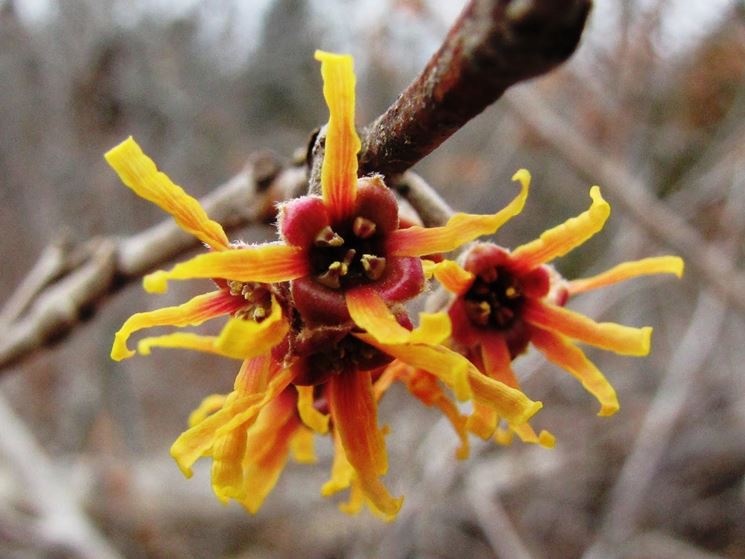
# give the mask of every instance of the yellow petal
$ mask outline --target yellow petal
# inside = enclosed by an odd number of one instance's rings
[[[290,440],[290,452],[293,458],[297,463],[306,464],[313,464],[317,462],[317,458],[314,447],[314,431],[304,427],[299,427]]]
[[[169,271],[157,271],[146,276],[143,280],[145,290],[152,293],[164,293],[167,289],[167,281],[200,278],[221,278],[246,282],[250,281],[268,283],[287,281],[307,275],[308,263],[304,251],[297,247],[274,243],[267,243],[262,245],[253,246],[226,251],[202,254],[176,265]]]
[[[510,428],[524,443],[537,444],[545,448],[554,448],[556,443],[556,439],[550,432],[543,430],[537,435],[532,427],[527,423],[520,425],[510,425]]]
[[[610,285],[641,276],[659,274],[673,274],[679,278],[683,276],[684,263],[681,258],[674,256],[657,256],[620,264],[600,274],[587,278],[570,281],[568,287],[570,295],[572,295]]]
[[[298,401],[297,405],[300,418],[305,425],[314,431],[320,434],[325,434],[328,432],[329,420],[329,416],[318,411],[314,406],[314,386],[295,386],[298,393]]]
[[[272,348],[279,344],[284,338],[289,330],[289,323],[283,316],[282,309],[276,299],[272,297],[271,311],[269,316],[260,322],[238,318],[231,318],[227,323],[215,341],[215,347],[223,355],[238,359],[246,359],[270,352]]]
[[[527,198],[530,181],[530,175],[527,170],[521,169],[512,177],[521,183],[521,192],[505,208],[493,215],[477,215],[458,213],[452,216],[445,226],[428,228],[417,226],[396,230],[390,234],[387,243],[388,253],[393,256],[423,256],[443,252],[448,252],[483,235],[493,234],[510,219],[521,212]]]
[[[583,387],[597,399],[601,405],[600,416],[609,416],[615,414],[619,408],[618,398],[614,389],[597,367],[590,361],[580,349],[562,336],[533,326],[531,330],[531,340],[535,347],[545,355],[548,360],[569,372],[581,382]]]
[[[487,440],[493,436],[497,428],[499,418],[496,411],[493,407],[487,406],[479,402],[474,402],[472,414],[467,418],[467,427],[468,431],[474,434],[483,440]]]
[[[612,323],[599,323],[579,313],[549,303],[532,300],[526,300],[523,310],[523,316],[526,321],[537,326],[582,342],[623,355],[644,356],[650,352],[652,327],[635,328]]]
[[[200,335],[194,333],[178,332],[171,334],[144,338],[138,342],[137,348],[137,352],[143,355],[149,355],[154,347],[182,349],[188,349],[207,353],[222,354],[215,346],[216,337]]]
[[[211,478],[212,488],[216,495],[225,504],[229,498],[234,497],[240,493],[243,485],[243,467],[242,463],[246,448],[246,442],[247,436],[246,429],[239,428],[218,437],[213,445],[211,454],[212,458]]]
[[[268,495],[275,486],[284,468],[289,454],[290,442],[301,427],[295,415],[294,397],[286,393],[263,408],[254,425],[248,430],[246,447],[243,463],[243,475],[244,483],[239,495],[234,496],[249,512],[256,513]]]
[[[197,200],[185,193],[183,189],[174,183],[163,173],[159,172],[154,162],[144,154],[134,138],[130,137],[106,153],[105,158],[124,183],[138,195],[154,203],[173,217],[179,226],[215,250],[226,250],[229,246],[229,242],[220,224],[209,219],[206,213]]]
[[[321,171],[322,197],[332,217],[332,222],[337,222],[350,217],[355,207],[357,184],[357,172],[358,166],[357,157],[361,144],[355,129],[355,77],[353,69],[353,60],[351,56],[328,53],[318,50],[314,57],[321,62],[321,71],[324,83],[323,91],[330,114],[326,134],[324,158]]]
[[[472,284],[475,278],[474,274],[465,270],[455,262],[450,260],[444,260],[438,263],[435,263],[428,260],[423,260],[423,263],[430,263],[425,265],[425,275],[429,274],[434,275],[443,287],[452,293],[461,295],[468,291]]]
[[[592,203],[589,209],[578,216],[570,219],[563,223],[542,233],[538,239],[519,247],[512,252],[512,259],[515,263],[515,269],[519,271],[529,270],[564,255],[585,242],[601,230],[610,214],[610,206],[602,197],[598,186],[593,186],[590,191]]]
[[[233,312],[240,307],[236,298],[227,295],[222,291],[216,291],[200,295],[181,305],[163,308],[153,311],[134,314],[126,321],[115,335],[115,339],[111,352],[111,359],[118,361],[132,356],[136,353],[128,349],[126,343],[132,333],[145,328],[168,325],[180,327],[185,326],[196,326],[212,318]]]
[[[334,375],[329,382],[328,397],[335,430],[338,434],[344,448],[347,459],[352,466],[365,496],[380,512],[387,516],[395,516],[402,505],[403,497],[393,498],[378,477],[385,474],[388,466],[383,433],[377,426],[377,409],[370,374],[365,372],[356,372],[352,374]]]
[[[405,342],[411,337],[411,332],[399,324],[380,295],[371,288],[362,286],[351,289],[346,294],[346,300],[349,313],[356,325],[365,330],[376,339],[384,343],[400,344]]]
[[[433,313],[425,313],[423,312],[419,314],[419,326],[412,331],[409,342],[414,343],[440,344],[449,338],[452,332],[452,325],[449,317],[445,312]]]
[[[188,421],[189,426],[193,426],[200,422],[210,415],[222,408],[226,400],[227,396],[222,394],[213,394],[203,399],[199,406],[190,414]]]

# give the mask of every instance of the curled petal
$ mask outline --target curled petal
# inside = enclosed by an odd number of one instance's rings
[[[238,318],[231,318],[225,326],[215,341],[215,347],[221,354],[238,359],[246,359],[267,353],[282,341],[289,330],[289,323],[283,316],[281,306],[273,296],[272,298],[271,311],[269,316],[260,322]]]
[[[544,429],[538,434],[536,434],[533,428],[527,423],[520,425],[510,425],[510,428],[523,442],[531,444],[537,444],[545,448],[554,448],[556,444],[556,439],[554,435]]]
[[[479,402],[474,402],[472,414],[467,419],[467,430],[479,437],[483,440],[487,440],[495,434],[499,420],[499,416],[494,408]]]
[[[229,246],[229,242],[220,224],[209,219],[206,213],[197,200],[185,193],[183,189],[174,183],[163,173],[159,172],[154,162],[144,154],[134,138],[130,137],[106,153],[104,157],[125,184],[138,195],[154,203],[173,216],[179,226],[215,250],[226,250]]]
[[[475,274],[465,270],[455,262],[447,259],[437,263],[424,259],[425,275],[434,275],[443,287],[452,293],[459,295],[466,293],[473,283],[475,278]]]
[[[579,380],[584,388],[594,396],[601,404],[600,416],[610,416],[618,411],[619,405],[616,392],[604,376],[579,348],[560,335],[537,327],[532,327],[532,341],[536,348],[544,354],[548,360],[569,372]]]
[[[222,408],[226,401],[227,396],[222,394],[213,394],[203,399],[199,406],[190,414],[188,421],[190,427],[195,425],[203,420],[210,415]]]
[[[211,480],[213,490],[220,501],[227,503],[228,499],[239,494],[243,485],[243,469],[242,462],[246,449],[247,429],[237,428],[217,438],[214,443],[211,452],[212,459]]]
[[[233,312],[246,303],[221,291],[215,291],[206,294],[200,295],[179,306],[167,307],[148,312],[136,313],[126,320],[115,336],[111,352],[111,359],[118,361],[133,356],[135,352],[127,348],[127,341],[132,333],[145,328],[168,325],[180,327],[187,326],[196,326],[212,318]]]
[[[329,109],[330,115],[326,133],[325,152],[321,173],[322,197],[332,217],[332,221],[337,222],[352,215],[355,205],[357,186],[357,154],[361,146],[354,124],[355,106],[355,77],[353,69],[353,60],[351,56],[328,53],[318,50],[314,55],[321,63],[321,71],[324,83],[324,96]]]
[[[298,394],[298,401],[297,405],[299,415],[303,423],[313,431],[320,434],[326,434],[328,431],[330,417],[317,410],[314,406],[314,386],[296,386]]]
[[[377,410],[370,373],[356,372],[351,374],[334,375],[329,382],[328,397],[335,430],[338,434],[345,452],[347,459],[353,468],[365,496],[380,512],[389,517],[395,516],[400,509],[403,498],[393,498],[379,479],[387,470],[388,465],[383,434],[377,425]]]
[[[578,216],[570,219],[563,223],[542,233],[538,239],[519,247],[512,252],[512,258],[515,262],[515,271],[527,271],[564,255],[585,242],[601,230],[610,214],[610,205],[603,199],[598,186],[593,186],[590,191],[592,203],[589,209]]]
[[[215,346],[216,336],[199,335],[191,332],[178,332],[171,334],[144,338],[138,342],[137,348],[137,352],[143,355],[149,355],[154,347],[170,348],[175,349],[188,349],[207,353],[211,353],[221,355],[221,353]]]
[[[610,285],[641,276],[659,274],[672,274],[679,278],[683,276],[684,263],[681,258],[674,256],[657,256],[620,264],[600,274],[587,278],[570,281],[568,285],[569,294],[572,295]]]
[[[143,283],[145,290],[152,293],[164,293],[167,289],[167,281],[200,278],[220,278],[248,282],[260,282],[269,283],[287,281],[306,275],[308,271],[308,262],[304,251],[298,247],[268,243],[263,245],[253,246],[221,252],[202,254],[176,265],[169,271],[158,271],[145,276]]]
[[[583,315],[565,308],[548,303],[528,299],[525,303],[523,310],[523,317],[529,323],[539,327],[600,348],[624,355],[643,356],[650,352],[652,327],[635,328],[612,323],[599,323]]]
[[[414,226],[392,232],[387,243],[388,252],[393,255],[406,256],[420,256],[451,251],[458,247],[483,235],[493,234],[510,219],[522,211],[527,197],[530,181],[530,176],[527,170],[521,169],[513,176],[513,180],[518,180],[521,184],[521,192],[505,208],[493,215],[477,215],[458,213],[452,216],[445,226],[428,228]]]
[[[381,343],[392,344],[398,344],[405,343],[411,336],[411,332],[399,324],[395,317],[390,311],[384,300],[372,289],[368,287],[358,287],[347,291],[346,296],[347,306],[350,314],[356,325],[365,330]]]
[[[409,342],[414,343],[441,344],[450,337],[452,330],[452,325],[449,317],[445,312],[431,313],[427,313],[423,312],[419,314],[419,326],[412,331]]]

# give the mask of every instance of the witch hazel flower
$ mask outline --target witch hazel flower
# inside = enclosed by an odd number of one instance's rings
[[[326,100],[330,111],[321,176],[321,196],[304,196],[278,207],[280,241],[253,245],[229,241],[220,225],[209,219],[199,203],[161,173],[131,137],[105,155],[126,186],[171,214],[179,225],[211,249],[166,271],[156,271],[143,279],[147,292],[164,292],[170,280],[210,278],[217,288],[184,304],[132,315],[116,333],[111,357],[118,361],[135,355],[126,343],[134,332],[157,326],[193,327],[215,317],[228,316],[228,321],[217,336],[182,331],[140,340],[136,349],[144,355],[156,347],[181,348],[214,353],[243,361],[231,392],[207,397],[192,415],[189,428],[175,441],[170,452],[185,475],[190,476],[195,462],[204,457],[212,459],[212,486],[219,500],[234,500],[255,513],[277,482],[290,453],[301,462],[313,461],[312,434],[333,435],[336,450],[331,479],[322,489],[324,496],[348,489],[351,495],[342,510],[353,513],[365,505],[385,519],[395,518],[403,500],[392,496],[381,481],[388,468],[383,430],[377,421],[377,400],[392,377],[383,372],[392,361],[429,375],[399,373],[396,378],[408,382],[415,397],[439,408],[462,429],[463,421],[434,378],[453,391],[457,399],[474,401],[516,425],[524,425],[542,406],[516,389],[482,374],[468,359],[443,344],[452,335],[448,315],[422,313],[415,328],[402,304],[424,289],[423,255],[448,251],[496,229],[522,208],[528,185],[508,207],[494,215],[457,214],[444,227],[399,229],[397,201],[379,176],[357,178],[357,153],[361,144],[354,128],[354,76],[351,57],[319,52]]]
[[[577,342],[608,350],[622,355],[645,356],[650,352],[652,327],[635,328],[613,323],[597,322],[564,306],[573,295],[641,276],[660,274],[682,276],[684,265],[681,257],[661,256],[623,263],[603,273],[589,278],[566,281],[549,263],[581,245],[602,229],[610,214],[610,206],[602,197],[599,187],[593,186],[590,191],[592,203],[588,210],[545,232],[537,239],[510,251],[492,243],[477,243],[462,256],[462,267],[452,260],[426,264],[427,276],[432,274],[454,295],[446,310],[452,322],[452,346],[465,355],[487,376],[514,388],[520,388],[511,366],[512,360],[532,344],[550,361],[572,374],[600,403],[599,416],[611,416],[620,409],[615,390],[598,368],[587,358]],[[477,404],[468,423],[469,430],[485,438],[495,435],[499,442],[509,442],[512,435],[498,428],[499,416],[493,411]],[[555,437],[544,431],[538,437],[528,424],[514,425],[508,422],[510,429],[524,441],[553,447]],[[514,178],[526,184],[531,179],[527,170],[519,170]]]

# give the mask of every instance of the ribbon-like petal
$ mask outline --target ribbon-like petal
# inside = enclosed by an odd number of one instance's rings
[[[598,186],[593,186],[590,191],[592,202],[590,208],[578,216],[570,219],[565,222],[542,233],[538,239],[517,248],[511,254],[516,271],[527,271],[564,255],[585,242],[602,229],[610,214],[610,205],[603,199]]]
[[[683,276],[684,262],[679,256],[658,256],[622,263],[606,271],[591,277],[573,280],[568,283],[568,290],[570,295],[575,295],[579,293],[607,286],[641,276],[660,274],[672,274],[679,278]]]
[[[523,318],[529,323],[539,327],[600,348],[624,355],[643,356],[650,352],[652,327],[635,328],[613,323],[599,323],[581,314],[562,307],[545,302],[527,299],[523,307]]]
[[[492,215],[476,215],[461,213],[457,213],[450,218],[445,226],[428,228],[417,226],[396,230],[389,235],[387,243],[387,250],[390,255],[403,256],[424,256],[437,253],[448,252],[483,235],[493,234],[510,219],[521,212],[527,198],[531,176],[527,170],[521,169],[512,177],[521,183],[521,192],[504,209]]]
[[[129,138],[107,152],[104,157],[123,182],[138,195],[154,203],[173,217],[179,226],[215,250],[219,251],[229,249],[229,241],[221,225],[210,219],[197,200],[185,193],[183,189],[171,181],[168,176],[158,170],[154,162],[144,154],[142,150],[132,137]]]
[[[374,289],[362,286],[348,290],[346,294],[346,300],[349,313],[356,325],[365,330],[381,343],[392,344],[399,344],[407,342],[411,336],[411,332],[398,323],[395,317],[390,311],[386,303]]]
[[[436,263],[428,260],[422,260],[426,277],[434,276],[446,290],[457,295],[464,295],[472,285],[475,279],[475,274],[464,269],[454,261],[450,260],[445,260]]]
[[[321,71],[324,83],[323,91],[330,115],[326,131],[325,149],[321,173],[322,197],[332,217],[332,222],[339,222],[351,216],[355,207],[357,187],[357,172],[358,166],[357,157],[361,144],[354,125],[355,111],[355,79],[352,56],[341,55],[320,51],[315,52],[315,58],[321,62]]]
[[[151,293],[164,293],[167,289],[167,281],[201,278],[220,278],[239,281],[271,283],[291,280],[307,275],[309,266],[305,251],[297,247],[274,243],[265,244],[226,251],[202,254],[182,263],[177,264],[169,271],[157,271],[146,276],[143,281],[144,289]]]

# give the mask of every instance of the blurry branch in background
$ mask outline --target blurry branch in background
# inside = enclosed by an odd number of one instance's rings
[[[20,481],[21,495],[24,509],[33,513],[32,520],[24,513],[15,518],[10,511],[4,511],[0,518],[0,530],[6,527],[13,534],[15,526],[4,526],[15,522],[31,535],[31,540],[51,556],[61,556],[80,559],[118,559],[122,557],[107,541],[91,522],[74,492],[59,475],[48,456],[35,440],[34,436],[0,395],[0,423],[3,429],[3,435],[0,439],[0,455],[10,465]]]
[[[607,192],[611,192],[610,201],[617,201],[639,225],[660,241],[672,248],[722,297],[745,313],[745,273],[735,267],[733,258],[729,257],[721,247],[707,241],[675,211],[669,208],[665,202],[658,199],[644,186],[643,182],[605,154],[596,149],[566,122],[553,112],[539,95],[523,89],[518,95],[508,96],[507,100],[512,110],[537,134],[576,168],[579,173],[600,185]]]
[[[443,44],[422,72],[385,113],[362,132],[361,173],[374,171],[393,177],[404,172],[497,99],[509,86],[549,71],[567,59],[578,45],[591,5],[591,0],[471,0],[449,32]],[[1,314],[11,318],[0,326],[6,332],[0,341],[0,370],[66,335],[106,297],[134,279],[196,246],[196,241],[187,237],[170,220],[127,239],[104,239],[92,244],[89,254],[75,267],[68,262],[52,265],[45,262],[53,257],[45,256],[11,299],[11,308]],[[255,175],[256,165],[249,164],[246,170],[201,201],[211,218],[229,227],[273,219],[271,212],[274,202],[295,196],[306,181],[306,171],[295,168],[280,172],[278,166],[268,165],[276,175],[274,183],[265,190]],[[433,191],[410,176],[400,190],[422,214],[426,225],[440,225],[448,216],[447,206],[437,200]],[[318,134],[308,165],[310,188],[314,188],[322,156],[323,134]],[[46,267],[67,271],[53,274],[44,271]],[[48,282],[37,279],[46,272]]]

